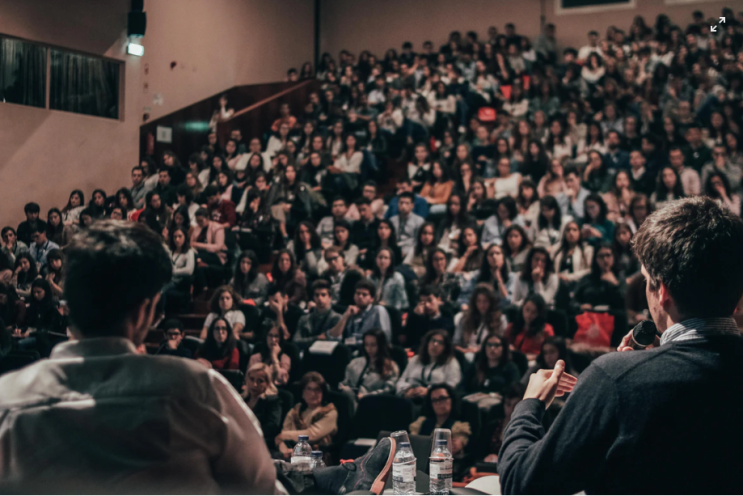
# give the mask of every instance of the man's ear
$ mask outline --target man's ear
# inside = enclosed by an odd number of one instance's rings
[[[659,280],[658,285],[658,295],[659,303],[667,314],[671,308],[675,306],[675,303],[672,298],[669,290],[667,285]]]

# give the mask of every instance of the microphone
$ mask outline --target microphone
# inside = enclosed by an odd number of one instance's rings
[[[644,320],[640,322],[633,328],[628,345],[635,350],[643,350],[654,343],[656,336],[659,336],[656,325],[651,320]]]

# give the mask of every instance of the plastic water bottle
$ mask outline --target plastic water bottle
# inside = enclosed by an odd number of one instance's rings
[[[323,451],[311,451],[311,456],[310,471],[316,468],[320,468],[325,467],[323,460]]]
[[[301,472],[309,472],[311,460],[312,450],[308,442],[309,437],[306,435],[300,435],[298,438],[298,442],[295,446],[292,454],[291,461],[292,466],[297,470]]]
[[[452,487],[452,479],[453,459],[452,455],[447,448],[447,440],[436,441],[436,446],[430,457],[430,483],[429,490],[431,495],[449,495]]]
[[[410,495],[415,494],[416,490],[415,480],[416,474],[416,459],[414,455],[409,442],[401,442],[397,449],[393,462],[392,472],[393,482],[393,494],[398,495]]]

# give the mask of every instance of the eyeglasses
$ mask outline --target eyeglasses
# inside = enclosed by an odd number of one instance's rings
[[[178,332],[169,332],[166,334],[168,338],[176,338],[181,336],[182,335]]]
[[[340,257],[336,256],[333,256],[335,257],[326,257],[326,261],[327,263],[331,263],[335,261],[335,260]]]
[[[486,346],[486,348],[490,348],[492,349],[496,348],[500,348],[503,346],[502,343],[487,343]]]
[[[450,400],[451,398],[448,396],[441,396],[439,397],[434,399],[432,398],[431,400],[432,404],[438,404],[443,403]]]
[[[602,253],[597,255],[598,258],[611,258],[614,256],[610,253]]]
[[[442,346],[444,345],[444,341],[440,339],[433,339],[429,342],[436,345]]]
[[[213,329],[216,331],[228,331],[228,328],[225,326],[217,326]]]

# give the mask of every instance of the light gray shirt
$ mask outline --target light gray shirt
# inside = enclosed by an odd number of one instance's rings
[[[137,354],[133,343],[125,338],[108,337],[66,342],[56,346],[49,358],[0,377],[0,480],[21,487],[36,484],[52,493],[61,481],[103,491],[124,492],[141,490],[158,491],[157,482],[168,483],[159,490],[197,494],[234,493],[272,494],[280,490],[258,420],[222,375],[194,361],[176,357]]]
[[[390,218],[390,221],[395,228],[398,244],[404,257],[408,252],[413,249],[417,240],[418,232],[421,227],[425,222],[423,218],[411,212],[404,220],[399,214]]]
[[[458,361],[452,356],[445,365],[439,365],[434,362],[425,365],[420,362],[420,356],[416,354],[409,362],[396,387],[398,395],[403,395],[407,390],[416,387],[428,387],[434,384],[444,383],[448,384],[454,388],[458,386],[461,380],[461,369]]]

